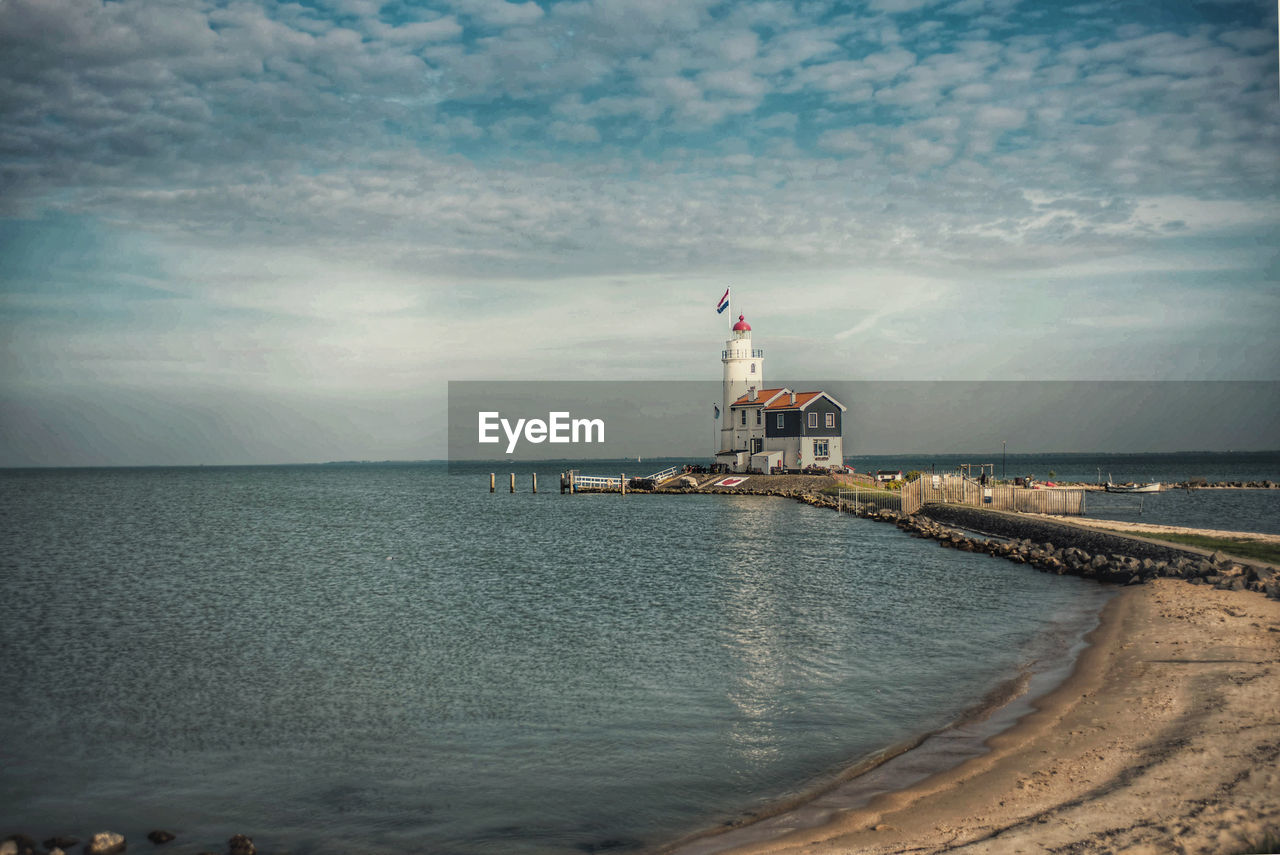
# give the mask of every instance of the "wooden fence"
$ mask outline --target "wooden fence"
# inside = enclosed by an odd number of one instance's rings
[[[943,475],[922,475],[902,487],[902,511],[915,514],[926,503],[944,503],[963,504],[1018,512],[1069,515],[1083,515],[1085,511],[1085,489],[1030,489],[1008,485],[984,485],[960,475],[947,474]]]
[[[866,489],[865,487],[855,487],[851,489],[839,489],[838,494],[839,503],[838,508],[841,512],[864,513],[873,513],[879,510],[904,510],[904,498],[902,494],[896,491]]]
[[[923,475],[904,484],[901,489],[901,511],[908,514],[913,514],[920,510],[924,503]]]

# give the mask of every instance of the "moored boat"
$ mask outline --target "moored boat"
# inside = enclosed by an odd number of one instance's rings
[[[1162,487],[1161,482],[1156,482],[1144,484],[1131,483],[1127,484],[1115,484],[1108,481],[1105,486],[1105,491],[1115,493],[1151,493],[1161,491]]]

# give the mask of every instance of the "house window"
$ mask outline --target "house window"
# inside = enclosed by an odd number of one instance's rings
[[[740,411],[741,417],[741,425],[746,426],[746,409]]]
[[[778,413],[776,417],[776,427],[781,430],[784,426],[784,414]]]
[[[762,420],[762,410],[757,408],[755,412],[756,416],[756,424],[761,426]]]
[[[825,413],[825,426],[828,428],[835,428],[835,413]]]
[[[816,459],[825,459],[829,457],[829,440],[814,440],[813,445],[813,454]]]
[[[750,370],[752,374],[756,374],[756,363],[751,363],[751,365]]]
[[[815,412],[810,412],[808,415],[808,427],[812,428],[816,428],[818,425],[818,414]]]

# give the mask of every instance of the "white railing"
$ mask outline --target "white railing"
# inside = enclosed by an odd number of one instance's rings
[[[576,489],[585,488],[589,489],[614,490],[620,489],[621,480],[620,477],[574,475],[573,483]]]
[[[622,484],[622,476],[592,476],[582,475],[575,472],[571,476],[574,489],[609,491],[620,491]],[[656,485],[675,476],[681,471],[679,467],[673,466],[659,472],[646,476],[627,476],[628,485],[634,480],[647,480]]]

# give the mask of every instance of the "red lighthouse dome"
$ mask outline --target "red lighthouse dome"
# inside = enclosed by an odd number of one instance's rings
[[[740,314],[738,321],[732,328],[733,332],[746,331],[751,331],[751,328],[749,324],[744,321],[744,316]]]

